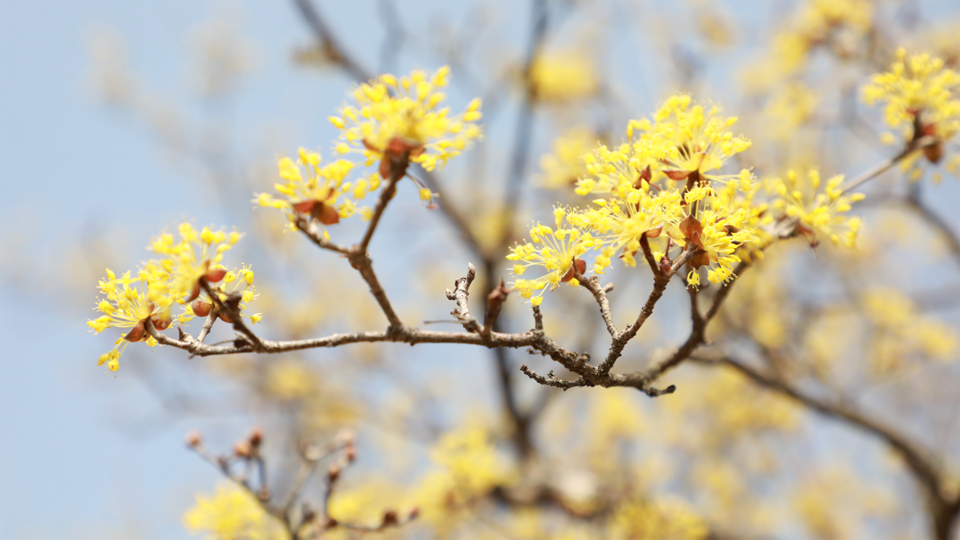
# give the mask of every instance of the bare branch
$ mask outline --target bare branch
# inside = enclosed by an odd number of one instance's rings
[[[465,277],[460,278],[455,281],[455,290],[446,289],[446,298],[456,302],[457,308],[450,313],[457,317],[465,329],[469,332],[480,333],[482,329],[479,323],[470,315],[468,305],[469,293],[469,289],[476,276],[476,269],[472,263],[468,263],[468,272]]]

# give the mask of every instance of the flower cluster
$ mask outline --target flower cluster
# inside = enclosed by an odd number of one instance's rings
[[[351,182],[345,180],[355,166],[353,162],[343,159],[339,159],[329,164],[323,165],[321,156],[317,153],[300,148],[297,161],[283,156],[278,163],[279,175],[285,182],[275,184],[275,188],[282,198],[266,193],[260,193],[255,201],[261,206],[277,208],[285,211],[292,223],[298,215],[306,215],[320,223],[321,227],[335,224],[358,213],[367,220],[373,212],[367,207],[358,207],[355,201],[362,199],[370,192],[375,190],[380,186],[381,178],[378,173],[372,173],[367,177]],[[324,227],[323,232],[326,239],[329,235]]]
[[[960,131],[960,98],[956,95],[960,87],[960,73],[944,67],[944,61],[924,53],[908,56],[903,48],[897,51],[896,58],[889,71],[874,75],[871,82],[863,88],[863,100],[871,105],[884,102],[884,121],[890,128],[899,130],[905,141],[914,141],[923,136],[935,137],[935,143],[924,147],[923,154],[930,163],[938,163],[943,157],[943,142],[950,140]],[[902,167],[910,172],[911,180],[919,180],[923,173],[919,162],[920,152],[915,152],[903,161]],[[960,158],[956,158],[947,167],[955,172],[960,162]],[[895,142],[895,136],[886,133],[884,142]]]
[[[873,20],[874,4],[868,0],[810,0],[803,3],[790,24],[774,36],[769,54],[754,63],[744,73],[744,83],[756,90],[768,90],[776,86],[793,80],[808,65],[812,53],[819,48],[828,48],[840,58],[848,58],[864,50],[867,38],[874,26]]]
[[[580,50],[571,49],[542,52],[532,62],[528,76],[530,85],[537,99],[545,102],[562,103],[589,98],[599,91],[600,85],[595,66],[596,62],[587,54]]]
[[[99,281],[98,287],[102,296],[94,309],[103,314],[87,323],[95,332],[100,333],[112,327],[131,329],[116,341],[114,348],[100,357],[98,365],[107,364],[108,369],[115,372],[119,367],[118,360],[128,343],[144,341],[151,346],[158,344],[145,328],[148,321],[158,332],[167,329],[174,321],[171,311],[174,304],[184,305],[184,312],[176,317],[178,324],[185,324],[196,316],[206,316],[233,293],[241,294],[240,314],[254,323],[260,322],[261,314],[243,315],[244,306],[256,297],[252,269],[244,265],[230,272],[221,263],[224,253],[230,250],[243,236],[237,232],[214,231],[206,226],[198,232],[190,223],[183,223],[178,228],[179,241],[172,234],[164,232],[154,238],[149,248],[159,257],[146,262],[134,279],[129,271],[118,278],[114,272],[107,269],[107,279]],[[219,297],[216,301],[201,293],[205,282]],[[225,313],[217,312],[222,321],[231,322]]]
[[[842,244],[848,247],[855,247],[862,223],[859,217],[845,215],[851,208],[852,203],[863,200],[864,195],[860,193],[845,195],[840,186],[844,179],[844,175],[837,175],[828,179],[823,186],[819,170],[809,170],[805,178],[790,170],[785,178],[773,178],[766,181],[767,190],[776,195],[771,204],[772,209],[783,216],[797,220],[798,230],[814,247],[818,244],[817,233],[827,236],[836,245]]]
[[[695,251],[686,263],[691,267],[686,276],[687,285],[695,288],[701,284],[700,269],[706,267],[706,278],[713,283],[725,283],[735,278],[734,267],[745,259],[759,254],[774,238],[770,225],[795,218],[798,230],[814,245],[817,232],[852,248],[861,223],[858,218],[843,216],[862,195],[844,195],[839,186],[844,177],[831,178],[821,190],[819,173],[812,171],[803,183],[792,172],[786,180],[772,179],[764,183],[773,200],[765,201],[757,197],[763,186],[747,168],[736,174],[721,174],[722,167],[732,157],[750,147],[750,141],[727,130],[737,119],[722,117],[720,108],[712,105],[708,109],[683,95],[670,97],[651,119],[631,120],[626,129],[627,141],[612,149],[602,144],[580,158],[587,172],[577,180],[576,194],[598,196],[589,208],[555,208],[556,229],[538,223],[530,229],[530,242],[514,246],[507,258],[514,261],[512,285],[535,306],[541,304],[544,290],[557,288],[560,283],[580,284],[574,276],[587,270],[584,254],[595,252],[593,271],[602,274],[616,256],[627,266],[635,267],[638,253],[662,270],[667,270],[684,252]],[[546,273],[534,278],[521,277],[532,267],[541,267]]]
[[[128,332],[116,340],[113,349],[99,357],[98,366],[106,363],[109,370],[116,371],[119,367],[118,359],[128,344],[132,342],[146,341],[148,345],[155,346],[156,342],[145,330],[145,321],[149,318],[156,329],[163,330],[170,326],[172,320],[170,313],[172,301],[161,284],[151,286],[146,272],[140,271],[136,278],[131,277],[131,272],[127,272],[118,278],[114,272],[107,268],[107,279],[98,281],[98,289],[103,296],[98,301],[95,309],[103,315],[86,323],[96,332],[100,333],[110,327],[129,328]]]
[[[380,177],[389,177],[392,160],[408,159],[430,170],[443,166],[449,159],[458,155],[473,141],[481,137],[481,129],[475,122],[481,118],[479,98],[472,100],[462,114],[450,115],[449,107],[441,107],[446,95],[440,89],[446,86],[449,67],[443,66],[429,77],[424,71],[414,71],[408,76],[398,78],[392,75],[383,75],[369,82],[360,84],[352,93],[357,106],[347,105],[339,109],[339,116],[330,116],[331,123],[341,131],[339,144],[335,147],[338,153],[360,152],[365,158],[367,167],[380,160]]]
[[[284,210],[292,223],[302,216],[319,223],[325,239],[330,239],[326,227],[359,213],[366,220],[374,213],[369,207],[358,206],[357,202],[380,187],[384,180],[392,177],[403,178],[410,163],[417,163],[427,170],[442,168],[448,160],[458,155],[483,134],[477,122],[482,116],[479,98],[470,101],[463,113],[453,115],[444,104],[449,67],[442,67],[432,74],[417,70],[402,78],[386,74],[356,87],[352,92],[354,105],[345,105],[329,120],[340,132],[334,151],[341,158],[322,166],[319,153],[300,148],[297,160],[282,156],[278,162],[279,176],[285,181],[274,185],[281,197],[261,192],[254,201],[260,205]],[[360,154],[366,168],[379,161],[378,170],[348,182],[348,177],[358,164],[346,158],[351,154]],[[418,186],[421,200],[432,203],[434,194],[411,176]]]

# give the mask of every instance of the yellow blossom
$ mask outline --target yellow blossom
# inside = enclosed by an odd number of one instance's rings
[[[705,110],[703,105],[693,103],[688,95],[677,95],[669,98],[655,114],[652,122],[646,119],[630,121],[629,136],[634,128],[642,132],[641,141],[648,140],[656,141],[656,146],[667,145],[663,168],[664,173],[672,180],[698,181],[702,179],[715,180],[725,178],[716,173],[730,157],[751,147],[751,142],[726,130],[737,122],[737,117],[721,117],[722,108],[714,105]]]
[[[222,229],[215,231],[206,226],[199,232],[190,223],[184,222],[178,228],[179,241],[175,242],[172,234],[164,232],[154,238],[149,248],[162,258],[148,261],[146,271],[152,287],[162,283],[168,288],[170,296],[176,301],[191,301],[198,297],[201,291],[200,280],[204,279],[211,284],[221,281],[228,271],[221,264],[224,253],[230,250],[242,238],[242,234],[236,231],[226,232]]]
[[[368,193],[377,189],[382,182],[378,173],[373,173],[354,182],[345,181],[355,164],[345,159],[339,159],[323,166],[321,156],[317,153],[301,148],[296,162],[289,157],[283,157],[278,160],[279,175],[285,182],[275,184],[275,190],[283,196],[279,198],[267,193],[261,193],[254,201],[261,206],[283,209],[292,222],[299,215],[304,215],[320,223],[324,236],[328,237],[325,226],[336,224],[341,218],[346,219],[358,212],[365,216],[364,208],[358,208],[354,202],[348,198],[363,199]]]
[[[461,114],[451,115],[449,107],[442,106],[446,96],[442,89],[447,86],[449,67],[444,66],[431,75],[418,70],[399,78],[392,75],[384,75],[360,85],[351,92],[356,105],[345,105],[339,109],[339,115],[330,117],[331,123],[341,131],[339,138],[346,147],[338,146],[338,153],[359,152],[366,158],[366,167],[381,160],[379,172],[382,177],[389,177],[391,160],[405,157],[429,170],[441,167],[451,158],[457,156],[471,143],[481,137],[481,129],[476,122],[481,118],[479,98],[472,100]]]
[[[103,297],[97,300],[97,305],[94,309],[104,314],[86,323],[98,334],[111,327],[131,329],[115,341],[113,349],[99,357],[98,365],[106,364],[111,371],[116,371],[119,367],[118,359],[129,343],[133,342],[146,341],[148,345],[154,346],[158,343],[147,332],[144,326],[146,320],[150,319],[156,330],[165,330],[172,322],[170,311],[172,300],[163,287],[164,283],[159,283],[155,286],[150,284],[146,272],[141,271],[136,278],[132,278],[129,271],[118,278],[114,272],[106,269],[107,278],[98,281],[98,288]]]
[[[811,169],[804,178],[793,171],[789,171],[785,179],[773,178],[766,181],[766,190],[777,195],[771,204],[772,210],[780,215],[798,220],[800,233],[813,245],[818,244],[817,233],[827,236],[834,244],[855,247],[862,223],[859,217],[845,215],[851,208],[852,203],[863,200],[864,195],[859,193],[844,195],[841,185],[844,179],[843,174],[829,178],[823,186],[819,171]]]
[[[587,98],[595,94],[599,89],[599,79],[595,67],[596,63],[591,57],[581,50],[557,50],[540,53],[531,64],[529,76],[536,98],[548,102],[564,102]]]
[[[183,515],[183,523],[186,529],[193,534],[203,533],[205,539],[214,540],[284,540],[288,537],[282,525],[266,512],[253,495],[233,484],[219,484],[213,496],[197,495],[196,504]]]
[[[556,208],[554,212],[556,221],[556,230],[538,223],[530,229],[531,242],[515,246],[507,256],[508,260],[516,261],[511,273],[517,278],[511,283],[519,292],[522,298],[531,300],[532,305],[540,305],[543,293],[549,285],[551,291],[562,282],[572,282],[574,260],[579,259],[595,243],[590,233],[584,233],[578,228],[562,227],[568,212],[562,208]],[[536,266],[543,268],[548,273],[533,279],[525,279],[518,277],[526,272],[527,268]],[[585,271],[585,265],[580,270]]]

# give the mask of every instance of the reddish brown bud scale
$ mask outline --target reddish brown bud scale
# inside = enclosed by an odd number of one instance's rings
[[[586,261],[582,259],[575,259],[574,263],[561,280],[561,282],[568,282],[575,277],[574,268],[578,271],[580,275],[584,274],[586,270]]]
[[[337,464],[332,464],[328,467],[327,476],[329,481],[332,482],[336,481],[339,477],[342,470],[341,466]]]
[[[124,339],[131,342],[136,342],[144,340],[146,337],[146,333],[144,325],[144,321],[140,320],[124,337]]]
[[[208,316],[212,308],[212,304],[200,300],[196,300],[191,303],[191,308],[194,314],[199,317],[204,317]]]
[[[191,302],[200,296],[201,288],[199,281],[193,285],[190,296],[187,298],[187,302]]]
[[[156,330],[161,331],[165,330],[171,326],[173,320],[169,315],[163,316],[156,316],[151,318],[152,323],[156,329]]]
[[[211,283],[215,283],[220,281],[224,278],[228,271],[224,268],[220,267],[208,270],[204,277],[207,281]]]

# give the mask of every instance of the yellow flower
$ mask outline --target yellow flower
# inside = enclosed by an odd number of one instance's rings
[[[899,130],[905,141],[913,141],[922,136],[935,137],[934,144],[925,146],[922,151],[913,152],[901,162],[901,168],[908,173],[912,181],[918,181],[923,175],[921,156],[931,163],[939,163],[943,157],[944,142],[953,138],[960,129],[960,99],[956,96],[960,86],[960,73],[944,67],[944,62],[925,53],[907,57],[906,51],[902,48],[897,50],[897,57],[889,71],[874,75],[870,83],[863,88],[863,100],[871,105],[884,101],[884,121],[890,127]],[[945,167],[953,174],[960,172],[960,156],[954,155]],[[933,181],[939,181],[941,173],[937,172]]]
[[[86,323],[98,334],[111,327],[130,328],[128,332],[115,341],[113,350],[98,357],[98,366],[106,364],[111,371],[116,371],[119,367],[118,359],[129,343],[134,342],[145,341],[151,346],[156,345],[156,341],[148,335],[144,326],[146,320],[150,319],[155,328],[161,331],[169,327],[172,322],[170,315],[171,298],[163,289],[163,284],[151,285],[146,272],[141,271],[137,278],[132,278],[129,271],[118,278],[112,270],[106,269],[107,279],[98,281],[98,288],[104,297],[97,300],[97,305],[94,309],[104,314]]]
[[[594,269],[595,273],[603,273],[610,262],[610,258],[619,250],[624,249],[621,257],[626,265],[636,266],[634,255],[640,250],[640,238],[645,235],[649,238],[659,237],[665,226],[678,222],[682,216],[681,198],[679,190],[662,190],[655,195],[649,193],[650,183],[638,189],[629,182],[623,181],[613,193],[617,196],[609,200],[599,199],[594,202],[598,208],[571,214],[567,219],[581,229],[592,231],[595,240],[594,245],[604,247],[597,257]]]
[[[299,148],[299,158],[295,161],[288,157],[283,157],[278,160],[279,176],[285,181],[274,185],[277,192],[281,194],[282,199],[266,193],[259,194],[255,202],[261,206],[283,209],[292,222],[298,214],[306,215],[320,223],[325,237],[329,237],[324,226],[337,224],[341,218],[346,219],[358,212],[365,216],[365,208],[358,208],[348,195],[358,200],[380,187],[381,179],[377,172],[353,182],[345,182],[346,178],[355,166],[350,160],[340,159],[325,165],[321,165],[322,158],[318,153]]]
[[[352,93],[357,106],[347,105],[339,109],[339,116],[330,117],[331,123],[341,131],[337,153],[360,152],[366,159],[366,167],[380,160],[379,174],[383,179],[391,175],[391,161],[407,158],[429,170],[444,166],[449,159],[458,155],[472,142],[481,137],[481,129],[475,122],[481,118],[479,98],[472,100],[462,114],[450,115],[450,108],[441,106],[446,96],[440,89],[446,86],[449,67],[443,66],[430,76],[419,70],[411,72],[408,76],[398,78],[392,75],[384,75],[358,86]]]
[[[175,242],[172,234],[163,232],[153,239],[150,249],[156,254],[164,256],[160,259],[147,261],[146,268],[151,287],[163,284],[169,291],[169,295],[178,302],[185,300],[189,302],[197,298],[201,290],[200,282],[201,278],[212,284],[221,281],[228,271],[220,264],[224,253],[229,250],[243,237],[238,231],[225,232],[223,229],[215,231],[205,226],[199,233],[191,224],[184,222],[178,227],[179,241]]]
[[[845,195],[840,187],[844,179],[843,175],[838,175],[831,178],[822,187],[819,171],[811,169],[805,178],[800,176],[794,171],[789,171],[785,179],[773,178],[766,181],[766,190],[777,195],[771,204],[772,210],[780,215],[799,220],[799,232],[815,247],[819,242],[816,238],[817,233],[827,236],[837,245],[842,244],[847,247],[855,247],[862,223],[859,217],[845,215],[851,208],[852,203],[863,200],[864,195],[859,193]]]
[[[576,183],[578,179],[588,173],[587,167],[583,162],[583,156],[591,152],[596,145],[598,137],[592,130],[584,127],[579,127],[567,131],[555,140],[553,144],[553,153],[544,155],[540,161],[542,172],[538,179],[540,186],[549,189],[560,189],[569,188]]]
[[[541,52],[531,64],[529,76],[535,95],[538,100],[549,102],[565,102],[588,98],[599,91],[599,80],[595,68],[596,62],[584,52],[579,50],[557,50],[549,52]]]
[[[264,510],[252,495],[234,484],[219,484],[213,496],[196,495],[196,504],[183,515],[183,524],[191,534],[204,533],[204,538],[211,540],[284,540],[288,537],[284,528]]]
[[[647,501],[637,498],[632,498],[621,503],[610,518],[610,530],[606,537],[614,539],[651,539],[700,540],[706,537],[709,529],[702,519],[692,512],[687,505],[675,500],[655,501]]]
[[[819,95],[812,89],[800,82],[791,82],[774,91],[764,110],[764,118],[772,123],[771,132],[774,137],[780,140],[787,140],[796,135],[798,129],[806,123],[813,115],[819,102]]]
[[[905,49],[897,50],[897,57],[889,71],[874,75],[871,82],[863,88],[863,100],[870,105],[885,102],[884,115],[885,123],[892,128],[901,128],[903,134],[908,140],[913,138],[915,122],[924,129],[924,135],[932,135],[944,141],[954,136],[960,128],[960,101],[955,94],[960,86],[960,74],[953,70],[945,68],[942,60],[923,53],[907,57]]]
[[[725,118],[719,115],[723,110],[716,105],[705,111],[702,105],[694,104],[688,95],[671,96],[654,115],[652,123],[647,119],[631,121],[628,135],[632,134],[632,129],[638,129],[642,132],[641,139],[653,139],[658,145],[668,144],[667,154],[664,158],[663,172],[672,180],[687,180],[692,188],[691,177],[695,182],[701,179],[716,180],[724,178],[714,173],[732,156],[745,150],[751,146],[750,141],[734,135],[726,129],[736,123],[737,117]]]
[[[532,305],[540,305],[543,293],[548,285],[552,291],[563,282],[569,282],[574,285],[579,284],[573,277],[573,264],[576,259],[580,272],[586,271],[585,262],[578,259],[594,245],[594,240],[589,233],[584,233],[578,228],[564,228],[563,224],[568,212],[562,208],[556,208],[554,212],[556,220],[556,230],[538,223],[530,229],[531,242],[515,246],[507,256],[507,260],[518,261],[512,268],[512,273],[516,278],[511,284],[520,294],[522,298],[531,300]],[[528,267],[542,267],[548,273],[533,279],[525,279],[517,277],[524,274]],[[536,291],[540,292],[534,297]]]

